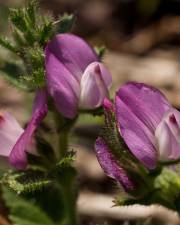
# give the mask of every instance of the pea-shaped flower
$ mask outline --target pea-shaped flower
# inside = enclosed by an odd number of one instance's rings
[[[47,89],[49,93],[53,98],[56,106],[59,112],[64,116],[68,118],[73,118],[77,115],[78,109],[93,109],[98,107],[102,105],[104,97],[108,96],[108,89],[110,88],[112,80],[111,81],[111,76],[108,71],[103,64],[99,62],[99,58],[93,49],[82,39],[77,36],[70,34],[59,34],[54,37],[47,45],[45,51],[45,55],[46,79]]]
[[[32,116],[30,121],[27,126],[25,130],[21,128],[21,127],[14,117],[9,113],[5,112],[0,115],[0,155],[7,157],[8,157],[11,165],[18,169],[25,169],[27,165],[27,161],[26,152],[31,149],[28,147],[30,146],[33,134],[36,129],[47,113],[47,99],[46,92],[43,90],[38,90],[34,101]]]
[[[174,109],[162,93],[153,87],[140,83],[130,82],[120,87],[116,94],[114,110],[116,125],[118,128],[119,134],[123,139],[132,155],[147,168],[151,170],[155,169],[159,161],[168,161],[175,160],[180,158],[180,112]],[[113,152],[107,142],[101,137],[99,137],[96,142],[95,147],[97,157],[102,167],[108,175],[115,179],[125,187],[125,189],[130,189],[132,186],[127,171],[124,170],[120,159],[114,156]],[[107,100],[105,100],[105,106],[107,109]]]
[[[180,112],[175,109],[171,105],[162,93],[156,89],[150,86],[140,83],[136,83],[132,82],[125,85],[120,88],[116,95],[115,106],[116,110],[116,114],[117,120],[121,135],[129,148],[134,155],[146,166],[150,169],[154,169],[156,166],[158,161],[166,161],[178,159],[180,156]]]

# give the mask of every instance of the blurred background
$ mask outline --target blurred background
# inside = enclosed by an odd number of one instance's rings
[[[123,83],[129,81],[135,81],[144,82],[160,88],[174,106],[180,109],[180,0],[50,0],[40,0],[39,3],[44,12],[52,14],[57,18],[59,14],[68,13],[73,13],[76,17],[76,22],[73,28],[72,32],[81,36],[95,46],[105,46],[107,50],[103,60],[108,67],[113,77],[112,97],[115,90]],[[83,193],[88,194],[90,190],[93,193],[106,194],[113,196],[120,192],[112,180],[106,177],[99,166],[93,152],[93,146],[94,140],[97,136],[102,122],[102,118],[92,118],[85,115],[81,117],[73,133],[72,149],[77,150],[77,165],[79,172],[79,184]],[[22,124],[26,123],[30,115],[25,106],[26,96],[12,87],[0,77],[0,108],[10,110]],[[20,6],[24,4],[23,0],[11,0],[7,1],[0,0],[0,30],[1,34],[9,34],[10,28],[8,22],[8,13],[7,6],[12,6],[16,5]],[[104,218],[91,218],[91,221],[95,221],[91,225],[104,221]],[[86,216],[82,216],[82,224],[88,224],[89,218]],[[8,54],[1,49],[0,56]],[[81,137],[85,138],[82,143]],[[117,224],[114,220],[112,224]]]

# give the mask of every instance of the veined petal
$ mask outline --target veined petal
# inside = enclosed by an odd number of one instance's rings
[[[92,62],[86,69],[82,77],[81,81],[81,85],[80,104],[80,108],[85,109],[91,109],[96,108],[102,105],[104,98],[108,96],[108,89],[110,88],[112,81],[111,75],[110,75],[109,71],[105,68],[103,64],[98,62]]]
[[[102,168],[108,176],[114,179],[120,184],[124,187],[125,190],[131,190],[134,188],[134,184],[128,176],[126,172],[120,166],[113,155],[103,139],[100,136],[96,141],[95,146],[95,150],[97,158]]]
[[[47,104],[47,96],[46,91],[41,89],[37,91],[36,96],[34,101],[33,112],[32,117],[27,127],[18,140],[12,150],[10,155],[9,160],[11,164],[12,165],[18,169],[25,169],[27,165],[27,161],[26,152],[29,144],[30,144],[32,136],[34,132],[46,115],[48,111]]]
[[[180,158],[180,112],[173,108],[166,112],[163,118],[160,123],[156,129],[155,134],[157,147],[159,154],[159,159],[162,161],[166,161]]]
[[[46,83],[49,94],[53,97],[56,106],[58,110],[64,117],[71,118],[75,117],[77,113],[78,107],[78,103],[80,92],[80,85],[78,82],[68,69],[59,60],[50,50],[48,45],[46,48]]]
[[[144,84],[131,82],[125,85],[120,88],[116,95],[116,102],[115,102],[117,122],[122,136],[127,145],[133,154],[146,166],[150,169],[155,168],[157,161],[158,154],[157,153],[155,139],[154,135],[156,127],[160,122],[164,114],[171,106],[163,95],[156,89]]]
[[[49,42],[47,46],[49,53],[53,55],[57,60],[63,64],[66,68],[74,77],[77,81],[80,81],[82,75],[87,66],[91,63],[95,61],[99,61],[99,59],[97,55],[93,49],[82,39],[79,37],[75,35],[69,34],[65,33],[67,34],[61,34],[57,35]],[[61,75],[60,73],[59,76]]]
[[[139,118],[146,127],[153,132],[154,132],[157,126],[160,122],[165,112],[171,108],[170,104],[163,94],[157,89],[151,86],[142,83],[130,82],[121,87],[117,93],[117,95],[128,107],[137,118]]]
[[[118,123],[118,127],[120,128],[120,133],[130,150],[142,163],[150,169],[151,169],[155,168],[157,159],[157,154],[155,146],[155,140],[154,136],[151,132],[133,113],[128,107],[128,106],[124,104],[119,97],[116,96],[116,115]]]
[[[11,114],[7,112],[0,114],[0,155],[4,156],[9,157],[11,151],[13,147],[21,135],[24,131],[19,124]]]

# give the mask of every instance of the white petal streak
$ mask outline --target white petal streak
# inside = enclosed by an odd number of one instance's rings
[[[104,98],[108,96],[108,89],[110,88],[111,84],[111,77],[108,71],[104,66],[104,65],[98,62],[92,62],[86,69],[82,77],[81,82],[81,87],[80,104],[80,108],[85,109],[90,109],[98,107],[103,103]]]
[[[8,157],[10,153],[16,142],[23,132],[24,131],[16,120],[10,113],[6,112],[2,114],[0,114],[0,155]]]
[[[161,161],[162,161],[180,158],[180,112],[173,108],[171,108],[171,109],[167,111],[163,117],[163,118],[160,123],[157,127],[155,133],[156,140],[158,151],[159,149],[159,157]]]

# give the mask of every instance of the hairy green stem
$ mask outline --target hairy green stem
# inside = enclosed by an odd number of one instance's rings
[[[75,225],[77,224],[76,213],[76,198],[73,189],[73,184],[74,176],[69,176],[67,175],[65,179],[65,181],[60,183],[62,195],[63,197],[66,214],[66,225]],[[59,135],[59,141],[60,155],[60,159],[61,159],[66,156],[66,155],[68,148],[68,130],[63,131]]]
[[[74,189],[74,184],[75,176],[71,174],[71,171],[66,171],[65,173],[65,177],[59,181],[58,182],[60,185],[61,190],[63,198],[64,205],[66,214],[65,223],[65,225],[77,225],[76,210],[76,197]],[[56,114],[57,130],[59,137],[58,143],[59,153],[59,158],[60,160],[64,158],[67,154],[68,150],[68,138],[70,130],[75,121],[67,120]]]
[[[64,201],[64,204],[66,212],[65,224],[68,225],[77,225],[76,210],[76,197],[75,199],[74,194],[72,188],[73,187],[62,185],[61,188],[62,193]]]
[[[66,156],[68,148],[68,132],[69,131],[65,130],[61,132],[60,131],[59,138],[59,158],[61,159]]]

